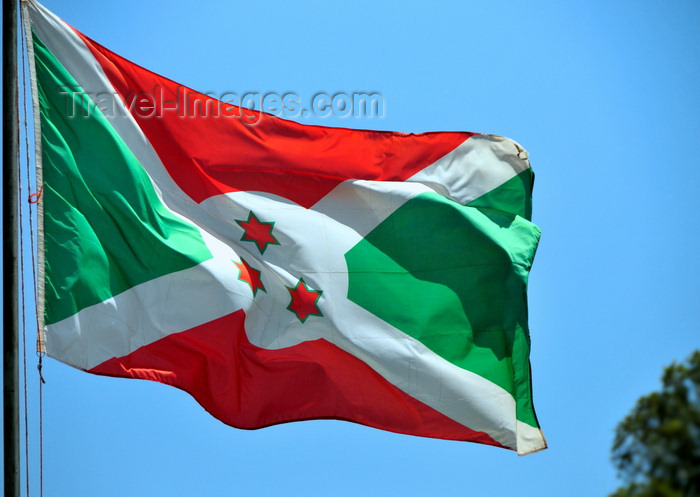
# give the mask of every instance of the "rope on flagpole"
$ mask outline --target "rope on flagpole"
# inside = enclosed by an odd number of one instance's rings
[[[30,469],[29,449],[30,443],[28,413],[27,350],[26,346],[27,318],[26,306],[27,290],[25,286],[25,264],[24,253],[26,246],[24,235],[25,222],[24,217],[24,208],[27,208],[27,223],[29,230],[29,251],[31,255],[31,291],[34,298],[34,303],[38,302],[37,269],[37,260],[34,252],[38,249],[34,219],[38,214],[35,208],[41,198],[43,187],[36,181],[32,184],[31,164],[32,150],[30,143],[29,116],[27,88],[27,63],[30,67],[30,78],[33,82],[32,58],[29,45],[29,37],[25,8],[20,11],[21,20],[20,25],[21,34],[20,41],[22,87],[24,146],[24,162],[23,166],[26,174],[25,183],[27,191],[37,191],[27,196],[27,205],[19,207],[19,224],[20,264],[22,311],[21,315],[24,393],[25,453],[26,496],[30,496]],[[37,349],[38,360],[37,366],[39,381],[38,389],[39,429],[39,495],[43,497],[43,387],[44,379],[42,374],[43,352],[42,348]],[[37,338],[41,336],[40,329],[39,307],[35,305],[34,313]],[[18,198],[22,199],[22,180],[18,179],[19,194]],[[32,117],[35,110],[32,105]]]
[[[43,376],[43,359],[45,355],[44,340],[44,323],[43,319],[44,307],[44,262],[43,251],[44,243],[43,220],[43,182],[39,101],[35,67],[33,44],[31,38],[31,24],[26,0],[21,0],[21,22],[23,33],[23,46],[26,50],[29,73],[29,83],[31,90],[34,143],[34,161],[35,193],[29,194],[28,201],[30,206],[34,206],[35,210],[37,225],[30,224],[32,247],[36,247],[36,261],[34,257],[35,253],[32,249],[32,281],[34,285],[34,291],[36,307],[36,323],[37,335],[36,348],[38,359],[37,367],[39,380],[38,384],[39,404],[38,408],[39,440],[39,496],[43,497],[44,483],[43,463],[44,459],[43,386],[46,382]],[[29,143],[29,135],[27,131],[25,135],[27,147]],[[27,168],[28,178],[32,177]],[[25,110],[25,118],[29,115]],[[24,98],[25,106],[28,99]]]
[[[18,225],[19,233],[19,276],[20,288],[19,297],[21,304],[21,311],[19,315],[19,321],[21,329],[22,345],[21,356],[22,368],[23,400],[24,442],[24,448],[25,466],[24,471],[26,495],[30,497],[30,474],[29,443],[28,396],[27,369],[26,364],[27,357],[26,350],[26,294],[24,274],[24,252],[25,248],[24,237],[24,207],[19,204],[18,213],[19,221]],[[25,80],[24,65],[25,61],[24,44],[23,41],[20,46],[22,75],[22,89],[24,97]],[[23,187],[22,182],[21,175],[18,174],[17,178],[18,200],[22,197],[22,191]],[[28,162],[29,158],[25,156],[23,165],[20,157],[20,172],[23,166],[28,169]],[[20,86],[19,77],[16,81],[16,90],[19,95]],[[17,120],[20,121],[19,103],[17,101]],[[27,129],[26,116],[24,122],[24,130],[26,135]],[[18,133],[18,150],[20,138]],[[26,111],[26,104],[23,109]],[[20,124],[18,121],[18,128]]]
[[[19,325],[21,330],[21,353],[23,402],[24,442],[24,456],[25,460],[24,475],[26,495],[30,497],[30,482],[29,433],[29,417],[28,386],[26,342],[26,294],[24,272],[25,255],[24,224],[24,206],[18,205],[19,263],[19,279],[20,289],[18,297],[20,301]],[[25,78],[24,65],[25,61],[24,44],[23,41],[20,46],[22,75],[22,87],[23,97],[26,97],[24,76]],[[16,187],[18,192],[17,199],[21,199],[23,187],[21,176],[18,173]],[[29,168],[29,157],[25,155],[23,162],[20,154],[20,172],[22,167]],[[21,115],[19,109],[19,104],[17,100],[17,126],[20,127]],[[15,83],[18,95],[20,91],[20,81],[18,77]],[[26,116],[24,116],[24,129],[26,137],[27,127]],[[17,147],[19,150],[20,135],[17,134]],[[26,103],[23,102],[23,109],[26,113]],[[27,182],[27,188],[31,187]]]

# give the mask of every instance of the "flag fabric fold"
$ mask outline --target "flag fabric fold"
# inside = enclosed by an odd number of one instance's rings
[[[147,70],[115,54],[64,23],[36,1],[22,2],[31,28],[37,123],[40,127],[37,160],[42,177],[43,245],[43,348],[53,358],[94,374],[155,380],[187,391],[210,413],[227,424],[247,430],[300,419],[341,419],[395,432],[501,446],[525,454],[547,448],[532,405],[526,285],[541,231],[531,221],[532,172],[525,150],[509,138],[461,132],[411,134],[303,125],[215,100]]]

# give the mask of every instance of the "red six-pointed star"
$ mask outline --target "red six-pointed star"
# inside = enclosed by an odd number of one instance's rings
[[[252,267],[241,257],[241,262],[233,262],[238,268],[240,272],[239,279],[245,282],[250,286],[254,296],[256,295],[258,290],[267,291],[261,281],[261,273],[259,270]]]
[[[279,243],[272,233],[274,222],[261,222],[251,210],[246,221],[240,220],[235,221],[244,229],[244,233],[240,240],[245,241],[250,241],[255,243],[261,254],[264,252],[269,244],[275,244],[279,245]]]
[[[289,290],[291,297],[291,301],[287,309],[293,312],[302,323],[311,315],[323,316],[317,304],[317,303],[323,291],[310,290],[301,277],[295,288],[285,287]]]

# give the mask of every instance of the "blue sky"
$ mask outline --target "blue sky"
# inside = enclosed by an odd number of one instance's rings
[[[544,231],[530,279],[530,319],[535,406],[550,449],[525,457],[491,447],[397,435],[348,423],[329,421],[295,423],[249,432],[230,428],[211,417],[186,393],[155,383],[95,377],[47,359],[44,370],[44,488],[47,495],[149,496],[338,496],[513,495],[598,496],[613,491],[618,484],[609,456],[614,428],[640,396],[658,388],[662,367],[685,358],[700,344],[697,314],[700,304],[699,244],[700,126],[700,5],[695,2],[475,2],[391,3],[355,2],[351,4],[201,1],[195,2],[92,1],[44,0],[48,8],[93,39],[133,61],[199,91],[295,93],[307,102],[317,93],[379,92],[385,104],[383,117],[362,118],[318,117],[298,118],[299,122],[409,132],[460,130],[500,134],[516,140],[528,150],[536,175],[533,219]],[[34,354],[29,354],[31,424],[36,422]],[[32,428],[32,494],[38,489],[36,429]]]

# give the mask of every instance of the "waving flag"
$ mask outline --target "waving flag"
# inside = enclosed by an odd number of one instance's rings
[[[541,231],[530,222],[532,175],[526,152],[513,141],[496,136],[453,132],[409,134],[302,125],[217,101],[131,63],[74,30],[33,0],[24,3],[31,25],[40,131],[43,226],[43,346],[50,357],[95,374],[156,380],[186,390],[210,413],[231,426],[253,429],[289,421],[326,418],[346,420],[395,432],[503,446],[523,454],[546,448],[532,405],[526,295],[527,279]]]

